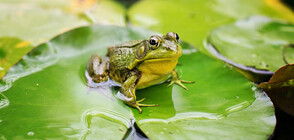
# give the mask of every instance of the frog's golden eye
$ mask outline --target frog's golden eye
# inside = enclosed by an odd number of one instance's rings
[[[147,53],[147,49],[148,49],[146,44],[144,44],[140,46],[137,48],[136,54],[136,58],[138,59],[140,59],[144,58]]]
[[[171,32],[169,32],[165,35],[165,39],[171,40],[172,41],[173,40],[177,42],[179,41],[179,37],[177,33]]]
[[[151,36],[149,42],[152,50],[153,49],[157,49],[159,47],[160,43],[160,38],[156,36]]]

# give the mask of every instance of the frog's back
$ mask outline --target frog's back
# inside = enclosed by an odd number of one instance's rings
[[[134,40],[136,41],[125,42],[125,43],[114,46],[109,47],[108,49],[108,53],[107,55],[109,58],[110,59],[109,62],[112,67],[114,67],[119,70],[125,69],[135,60],[136,50],[137,47],[135,47],[143,41],[141,40]]]

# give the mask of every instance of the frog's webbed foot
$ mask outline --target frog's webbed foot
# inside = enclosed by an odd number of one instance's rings
[[[172,75],[171,79],[169,80],[170,82],[168,86],[170,86],[175,83],[182,87],[186,90],[188,90],[188,88],[184,85],[182,84],[185,83],[194,83],[194,81],[191,81],[181,80],[178,76],[177,72],[174,70],[171,75]]]
[[[188,90],[188,88],[184,85],[182,84],[185,83],[194,83],[194,81],[189,81],[181,80],[177,79],[179,80],[172,80],[169,84],[168,86],[170,86],[175,83],[182,87],[186,90]]]
[[[149,107],[160,106],[157,104],[141,104],[140,102],[144,101],[146,99],[144,98],[138,101],[136,101],[136,104],[131,107],[133,107],[137,109],[138,109],[139,113],[141,114],[142,113],[142,109],[139,107]]]

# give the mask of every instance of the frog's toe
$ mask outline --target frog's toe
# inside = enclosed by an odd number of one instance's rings
[[[132,106],[135,108],[139,111],[140,115],[142,113],[142,109],[139,107],[149,107],[160,106],[157,104],[143,104],[139,103],[141,102],[146,99],[144,98],[138,101],[136,101],[136,105]]]
[[[180,80],[182,83],[194,83],[196,82],[192,81]]]
[[[144,98],[142,99],[136,102],[139,103],[145,100],[147,98]]]
[[[170,81],[170,82],[167,87],[168,87],[174,84],[175,81]]]
[[[140,115],[142,113],[142,109],[138,106],[140,105],[136,105],[135,107],[139,112]]]
[[[179,85],[185,89],[185,90],[189,90],[188,89],[185,85],[183,85],[181,80],[178,80],[174,82]]]
[[[142,109],[139,107],[149,107],[160,106],[157,104],[140,104],[138,100],[137,103],[134,107],[139,111],[139,115],[140,114],[142,113]]]
[[[143,107],[149,107],[160,106],[157,104],[138,104],[138,106]]]
[[[187,81],[178,79],[178,80],[171,81],[171,83],[167,86],[173,85],[171,84],[175,83],[182,87],[186,90],[188,90],[188,88],[184,85],[182,84],[185,83],[194,83],[194,81]]]
[[[146,99],[144,98],[138,101],[136,101],[136,105],[140,107],[147,107],[160,106],[157,104],[141,104],[140,102],[144,101]]]

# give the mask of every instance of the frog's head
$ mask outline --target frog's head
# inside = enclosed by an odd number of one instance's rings
[[[182,54],[182,49],[180,45],[178,44],[179,40],[179,35],[173,32],[168,32],[166,35],[162,36],[154,35],[149,38],[149,40],[144,41],[143,44],[138,47],[136,53],[136,58],[139,60],[159,59],[178,59]]]

